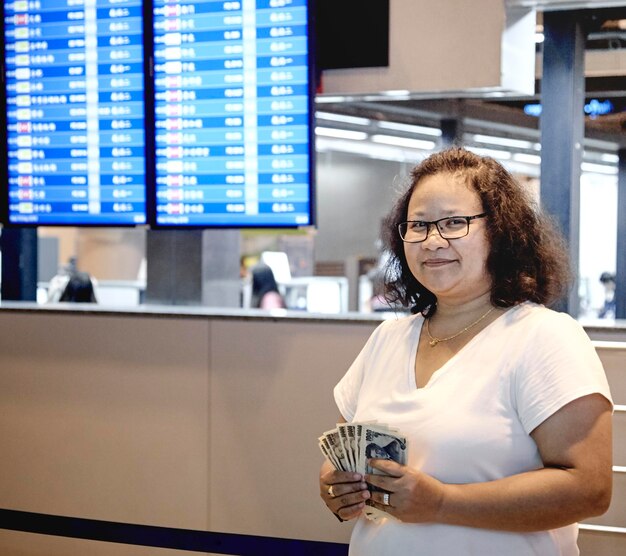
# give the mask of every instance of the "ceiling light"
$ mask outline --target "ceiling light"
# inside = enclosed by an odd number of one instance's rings
[[[382,91],[381,94],[385,96],[394,98],[395,99],[409,99],[411,94],[412,93],[408,90],[390,90],[386,91]]]
[[[406,124],[397,122],[379,121],[378,123],[378,127],[386,129],[401,131],[423,135],[435,136],[438,137],[442,134],[441,130],[437,128]]]
[[[471,140],[481,143],[483,143],[514,148],[527,149],[534,149],[534,144],[530,141],[514,139],[476,134],[471,136],[470,135]]]
[[[619,161],[619,156],[615,154],[603,153],[600,158],[604,162],[612,163],[617,164]]]
[[[321,119],[331,121],[346,123],[356,125],[361,125],[365,126],[371,124],[371,120],[367,118],[351,116],[342,114],[338,114],[318,111],[315,115],[317,119]]]
[[[385,144],[402,147],[425,150],[432,150],[435,146],[435,142],[431,141],[415,139],[386,135],[374,135],[370,138],[372,142]]]
[[[349,100],[349,97],[343,96],[334,96],[316,95],[315,100],[316,103],[333,103],[344,102]]]
[[[367,137],[367,133],[358,131],[354,131],[338,129],[322,127],[316,127],[315,130],[316,135],[331,137],[342,139],[359,140],[365,140]]]
[[[423,161],[425,153],[411,149],[406,149],[367,142],[361,142],[349,141],[320,137],[316,142],[316,148],[317,152],[340,152],[365,156],[378,160],[384,160],[402,162],[417,163]]]
[[[509,160],[511,157],[511,153],[507,151],[492,149],[468,146],[466,149],[480,156],[484,156],[489,157],[500,160]]]
[[[583,162],[581,165],[581,170],[584,172],[595,173],[599,174],[616,175],[617,173],[617,168],[613,166]]]
[[[538,155],[522,153],[513,153],[513,160],[519,162],[536,165],[539,165],[541,161],[541,157]]]

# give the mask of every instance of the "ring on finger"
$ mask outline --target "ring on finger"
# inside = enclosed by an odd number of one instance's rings
[[[334,498],[335,496],[334,490],[333,489],[333,485],[330,485],[327,491],[328,495]]]
[[[382,504],[388,506],[390,505],[390,494],[388,493],[384,493],[382,499]]]

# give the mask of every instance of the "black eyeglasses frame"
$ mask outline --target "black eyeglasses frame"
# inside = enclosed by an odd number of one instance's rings
[[[399,223],[397,227],[399,235],[403,242],[408,243],[421,243],[427,240],[430,234],[431,229],[433,225],[435,225],[440,236],[448,241],[465,237],[469,234],[470,224],[471,221],[479,218],[487,217],[488,213],[484,212],[479,214],[470,216],[454,215],[445,217],[432,221],[414,220],[410,220]],[[447,237],[439,226],[439,222],[446,220],[453,219],[455,218],[465,219],[467,223],[466,233],[461,236]],[[418,223],[426,225],[426,234],[424,239],[414,241],[406,240],[402,231],[402,227],[411,223]]]

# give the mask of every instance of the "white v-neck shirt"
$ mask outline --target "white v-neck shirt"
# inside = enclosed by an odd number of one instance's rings
[[[512,308],[482,330],[434,374],[423,388],[417,388],[415,378],[415,356],[424,318],[418,315],[383,322],[373,333],[359,355],[334,390],[335,400],[342,416],[348,421],[378,421],[398,428],[408,438],[408,465],[427,473],[443,482],[460,484],[489,481],[543,467],[542,461],[530,432],[567,403],[588,394],[599,393],[611,400],[609,388],[601,362],[583,328],[571,316],[528,302]],[[390,520],[375,524],[361,517],[354,527],[350,547],[351,556],[482,556],[577,555],[577,524],[543,532],[516,533],[438,524],[408,524]]]

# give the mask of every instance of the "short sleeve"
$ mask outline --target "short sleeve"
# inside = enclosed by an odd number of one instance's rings
[[[357,409],[359,393],[364,379],[366,363],[371,357],[375,351],[383,328],[390,321],[385,321],[378,326],[373,332],[359,354],[351,365],[346,373],[334,389],[334,398],[337,406],[341,414],[348,422],[353,420]]]
[[[515,401],[518,414],[526,432],[530,434],[534,429],[557,411],[569,403],[583,396],[599,393],[612,403],[610,390],[602,364],[591,341],[580,324],[567,314],[545,310],[525,341],[525,353],[515,372]]]

